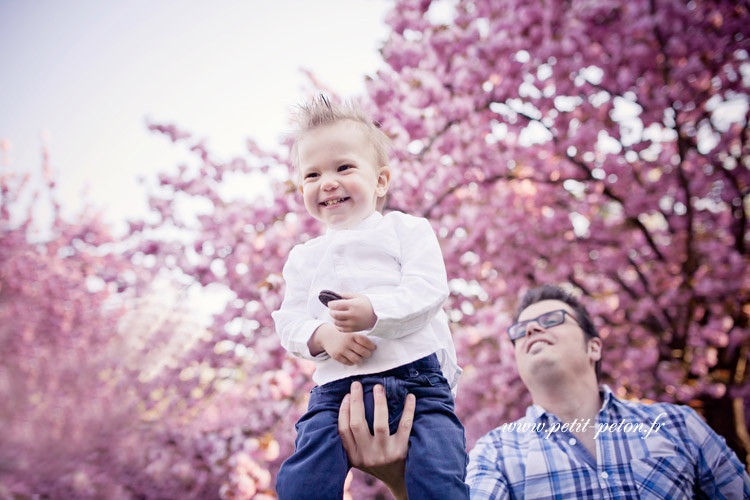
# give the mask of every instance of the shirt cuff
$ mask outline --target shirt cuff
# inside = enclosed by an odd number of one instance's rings
[[[374,294],[368,296],[377,319],[375,325],[366,334],[386,339],[399,338],[415,332],[423,328],[442,307],[442,302],[436,305],[434,309],[426,308],[418,312],[410,311],[392,295]]]
[[[330,358],[330,355],[324,351],[317,355],[313,356],[309,349],[308,342],[316,330],[326,322],[318,320],[311,320],[304,323],[303,327],[299,330],[303,332],[309,332],[300,334],[296,339],[289,341],[289,351],[296,356],[306,359],[317,361],[321,361]]]

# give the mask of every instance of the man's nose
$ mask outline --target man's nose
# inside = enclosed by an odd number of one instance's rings
[[[543,327],[538,323],[539,322],[535,320],[527,324],[527,331],[526,335],[529,336],[533,333],[539,333],[545,331]]]

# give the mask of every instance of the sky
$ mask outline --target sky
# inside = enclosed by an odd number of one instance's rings
[[[192,0],[136,0],[120,1],[82,0],[0,0],[0,140],[6,145],[0,170],[40,176],[44,143],[49,153],[64,214],[73,215],[87,203],[102,211],[104,219],[124,231],[125,219],[142,217],[146,214],[145,189],[137,180],[139,176],[154,180],[158,172],[171,169],[188,157],[182,147],[147,129],[147,122],[172,123],[200,138],[205,138],[210,149],[224,158],[243,155],[248,137],[268,148],[277,147],[293,107],[303,98],[308,79],[300,69],[309,69],[322,83],[347,98],[364,94],[364,78],[383,66],[378,51],[389,34],[384,21],[390,0],[219,0],[211,2]]]

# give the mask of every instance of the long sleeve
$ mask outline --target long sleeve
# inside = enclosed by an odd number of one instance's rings
[[[328,354],[324,353],[317,356],[312,356],[308,347],[308,341],[319,326],[325,322],[311,318],[307,310],[310,285],[312,274],[305,264],[303,256],[305,248],[298,246],[291,251],[288,259],[283,269],[283,276],[286,286],[284,298],[280,309],[272,314],[282,346],[293,355],[306,359],[315,360],[321,360],[329,358]]]
[[[470,461],[468,466],[466,482],[470,487],[470,499],[475,500],[492,500],[509,498],[509,488],[505,477],[498,467],[499,461],[498,450],[493,441],[490,433],[478,441],[470,454]]]
[[[397,228],[401,251],[401,279],[398,286],[385,292],[367,293],[377,317],[377,322],[368,334],[385,339],[392,339],[409,335],[424,328],[435,316],[440,311],[449,294],[446,273],[440,246],[434,232],[426,220],[412,217],[404,220]]]
[[[699,450],[699,457],[697,457],[696,490],[701,492],[706,498],[725,499],[750,499],[750,478],[739,460],[734,453],[726,444],[725,440],[719,436],[689,407],[683,407],[685,414],[685,421],[690,437]]]
[[[350,376],[386,371],[436,352],[445,376],[454,391],[461,371],[457,363],[450,331],[442,306],[448,295],[447,278],[438,241],[427,220],[397,212],[384,215],[376,212],[355,227],[341,230],[328,229],[325,234],[296,246],[289,256],[282,273],[286,284],[285,296],[280,309],[272,314],[281,343],[290,354],[315,361],[316,369],[313,378],[319,385]],[[373,328],[363,333],[369,335],[376,347],[371,356],[357,365],[349,366],[338,362],[325,353],[312,357],[307,344],[315,330],[325,323],[333,323],[329,310],[316,299],[321,290],[331,290],[338,293],[358,293],[370,298],[377,320]]]

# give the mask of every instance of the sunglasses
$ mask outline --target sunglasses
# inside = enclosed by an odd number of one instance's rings
[[[538,325],[545,329],[553,327],[562,324],[565,320],[567,314],[578,323],[580,324],[576,318],[571,314],[561,308],[560,310],[550,311],[535,318],[515,323],[508,328],[507,331],[510,340],[514,342],[519,339],[527,335],[529,325],[536,321]]]

